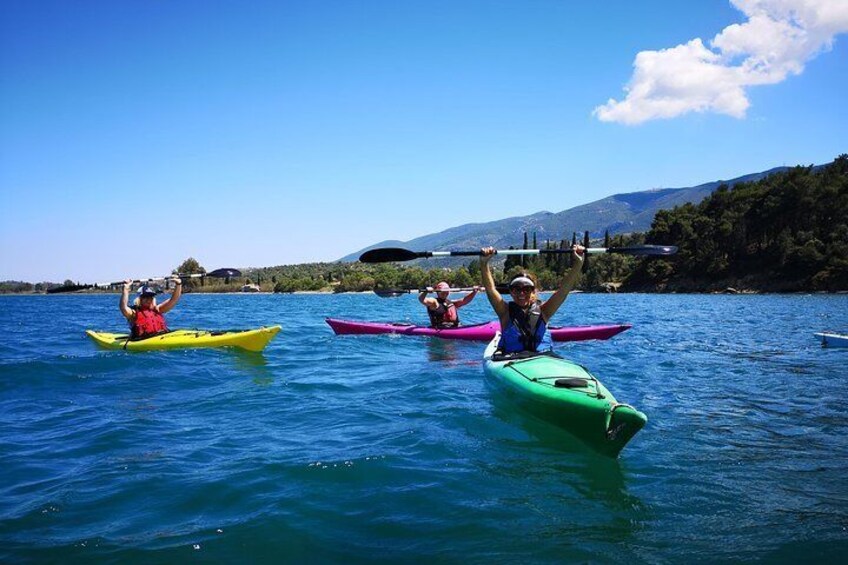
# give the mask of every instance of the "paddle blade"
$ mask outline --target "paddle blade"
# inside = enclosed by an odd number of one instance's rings
[[[46,293],[50,294],[57,293],[61,293],[72,292],[85,289],[92,288],[94,285],[79,285],[76,284],[72,285],[66,285],[47,289]]]
[[[233,277],[238,277],[242,274],[240,270],[231,268],[220,268],[205,274],[205,276],[210,277],[224,278]]]
[[[409,293],[411,291],[400,289],[374,289],[373,292],[378,296],[382,298],[392,298],[401,296],[401,295]]]
[[[635,246],[610,248],[606,251],[609,253],[614,253],[639,256],[665,256],[677,254],[678,246],[646,245]]]
[[[366,251],[360,256],[359,261],[365,263],[403,262],[427,256],[426,252],[419,253],[401,248],[379,248]]]

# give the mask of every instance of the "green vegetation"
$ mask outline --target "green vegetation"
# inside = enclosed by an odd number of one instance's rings
[[[204,274],[208,271],[201,266],[197,260],[192,257],[189,257],[171,273],[175,274],[179,273],[184,274]],[[206,283],[206,279],[202,276],[200,279],[194,278],[187,278],[181,282],[183,282],[183,292],[189,292],[196,291],[201,285]]]
[[[679,254],[670,260],[641,261],[625,283],[625,288],[634,290],[711,291],[732,287],[742,290],[779,291],[835,291],[848,289],[848,155],[841,155],[832,163],[817,170],[810,167],[798,167],[757,181],[737,184],[732,190],[723,185],[697,205],[688,204],[657,213],[645,241],[680,246]]]
[[[33,292],[36,286],[31,283],[20,281],[0,281],[0,293],[24,293]]]
[[[44,282],[34,283],[19,281],[8,280],[6,281],[0,281],[0,294],[42,293],[46,291],[49,288],[61,286],[59,283],[51,282]],[[75,284],[71,281],[65,281],[65,284]]]

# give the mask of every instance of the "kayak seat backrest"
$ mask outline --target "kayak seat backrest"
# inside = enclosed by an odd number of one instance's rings
[[[554,382],[554,386],[558,388],[586,388],[588,385],[588,379],[576,377],[570,378],[559,378]]]

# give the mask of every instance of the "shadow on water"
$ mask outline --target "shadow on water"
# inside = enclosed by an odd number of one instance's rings
[[[274,375],[266,357],[263,352],[253,352],[244,350],[237,348],[232,348],[231,353],[231,358],[236,369],[240,372],[250,375],[255,384],[265,386],[272,384],[274,380]]]
[[[563,550],[574,551],[575,540],[592,555],[592,551],[611,543],[619,547],[635,542],[657,517],[653,506],[631,491],[640,478],[627,472],[628,463],[596,452],[562,429],[519,409],[505,395],[491,393],[492,418],[506,424],[500,430],[499,448],[491,454],[489,471],[508,478],[523,486],[517,492],[515,503],[527,509],[533,529],[533,538],[547,548],[541,550],[540,556],[556,556]]]
[[[650,505],[627,489],[631,479],[626,472],[627,465],[619,459],[599,453],[568,432],[518,407],[502,393],[488,386],[492,408],[492,416],[514,428],[519,434],[508,441],[507,451],[535,451],[533,467],[518,470],[527,480],[545,483],[554,480],[560,483],[562,492],[573,491],[574,500],[592,500],[610,513],[611,522],[590,533],[593,537],[613,526],[615,532],[610,534],[620,542],[636,536],[646,522],[652,519],[653,512]],[[530,436],[519,439],[521,431]],[[624,457],[628,454],[625,448]]]
[[[540,469],[543,473],[554,473],[565,476],[570,476],[575,480],[569,480],[570,486],[587,498],[594,499],[613,509],[622,510],[647,509],[638,497],[627,492],[627,481],[619,459],[602,454],[587,446],[584,442],[561,428],[543,420],[517,406],[501,392],[488,387],[491,394],[492,416],[529,434],[536,442],[524,442],[523,448],[534,448],[542,452],[549,464]]]
[[[452,341],[436,338],[423,338],[426,342],[429,361],[452,364],[457,362],[460,357],[458,353],[458,344]]]

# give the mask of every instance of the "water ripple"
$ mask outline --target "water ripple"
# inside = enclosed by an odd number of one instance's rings
[[[788,561],[839,556],[848,546],[848,493],[843,476],[848,464],[847,352],[821,350],[810,333],[826,328],[848,328],[848,296],[667,296],[582,294],[571,297],[555,323],[630,322],[635,327],[610,341],[562,344],[561,351],[591,369],[620,400],[646,412],[650,422],[615,461],[596,454],[565,432],[522,412],[488,385],[479,366],[482,345],[396,336],[332,336],[324,316],[423,321],[415,296],[384,301],[371,295],[187,296],[169,318],[173,326],[220,328],[282,323],[284,330],[261,355],[204,349],[142,354],[99,351],[84,337],[85,328],[122,329],[112,296],[2,297],[0,362],[0,562],[45,561],[171,562],[199,557],[208,561],[297,562],[624,561],[640,563],[730,560]],[[469,324],[489,320],[489,306],[479,298],[461,311]],[[56,319],[71,320],[59,331],[51,325]]]

